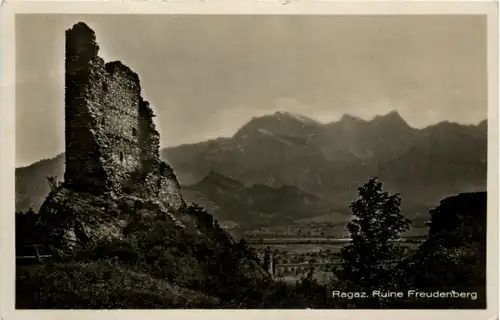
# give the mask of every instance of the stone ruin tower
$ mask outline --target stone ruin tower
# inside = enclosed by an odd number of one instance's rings
[[[154,115],[148,102],[141,97],[141,88],[138,75],[119,61],[106,63],[98,55],[99,48],[94,31],[81,21],[66,31],[65,89],[65,114],[66,168],[64,178],[65,187],[75,190],[97,194],[108,193],[116,195],[131,194],[139,197],[154,198],[175,208],[179,208],[184,205],[179,184],[171,168],[159,158],[159,136],[152,119]]]

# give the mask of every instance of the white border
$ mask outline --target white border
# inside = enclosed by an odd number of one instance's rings
[[[77,319],[135,319],[146,316],[159,319],[176,317],[180,318],[231,319],[237,316],[240,320],[259,318],[292,320],[313,317],[320,319],[386,319],[390,318],[421,319],[498,319],[498,228],[499,224],[498,187],[499,168],[498,163],[499,132],[498,111],[498,3],[477,1],[411,2],[395,1],[379,2],[307,0],[196,0],[104,1],[56,2],[14,2],[7,0],[1,7],[1,49],[2,65],[0,119],[0,205],[1,285],[0,316],[4,319]],[[28,311],[14,310],[14,278],[15,268],[14,245],[14,226],[15,198],[14,194],[15,140],[15,40],[14,21],[16,13],[132,14],[319,14],[324,15],[371,14],[483,14],[488,16],[488,126],[488,224],[487,228],[488,248],[487,252],[488,284],[488,309],[471,311],[433,310],[288,310],[120,310],[76,311]]]

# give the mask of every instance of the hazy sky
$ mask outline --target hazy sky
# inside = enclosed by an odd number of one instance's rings
[[[139,74],[145,98],[151,102],[158,116],[156,120],[163,147],[231,135],[252,117],[274,112],[278,110],[298,113],[324,122],[337,120],[344,112],[367,119],[396,109],[413,127],[421,127],[444,120],[475,124],[487,117],[486,21],[484,16],[224,16],[110,15],[17,15],[16,23],[16,166],[25,165],[44,158],[52,157],[64,151],[64,31],[80,20],[95,30],[101,50],[100,54],[106,61],[120,60]]]

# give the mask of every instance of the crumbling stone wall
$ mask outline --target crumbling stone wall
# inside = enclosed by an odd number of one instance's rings
[[[152,119],[154,115],[149,103],[141,97],[141,88],[138,75],[119,61],[106,63],[98,55],[99,47],[96,41],[95,33],[85,23],[78,23],[66,32],[66,116],[66,160],[65,185],[73,189],[94,193],[111,192],[116,194],[140,192],[143,197],[155,197],[170,206],[178,208],[184,205],[180,187],[171,168],[159,159],[159,136]]]
[[[159,181],[158,192],[158,197],[162,202],[171,204],[175,208],[185,205],[181,195],[181,187],[172,170],[169,166],[162,162],[160,165],[160,172],[158,180]]]
[[[80,189],[104,190],[105,172],[99,160],[101,156],[91,125],[94,119],[89,101],[90,94],[92,70],[89,66],[97,59],[98,46],[95,40],[95,36],[84,24],[77,24],[73,29],[66,32],[66,43],[65,80],[66,84],[65,91],[65,123],[66,159],[65,184]]]

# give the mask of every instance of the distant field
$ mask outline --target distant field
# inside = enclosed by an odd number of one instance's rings
[[[321,284],[326,284],[330,282],[333,277],[334,276],[332,272],[318,271],[316,271],[313,276],[313,278]],[[275,277],[276,280],[283,281],[289,283],[295,283],[303,278],[303,275],[298,276],[296,275],[287,275],[279,277]]]
[[[318,252],[329,249],[333,252],[339,252],[341,248],[345,246],[345,244],[276,244],[271,246],[274,249],[278,249],[283,251],[287,251],[291,253],[298,254]],[[264,248],[269,246],[269,244],[256,244],[251,247],[258,248]]]
[[[329,222],[337,224],[338,223],[344,223],[344,224],[351,220],[352,215],[344,213],[329,213],[331,214],[327,214],[310,218],[296,220],[295,223],[324,223]]]
[[[307,242],[308,237],[313,243],[320,239],[329,239],[320,241],[331,243],[330,239],[339,238],[349,238],[350,234],[347,228],[347,224],[353,216],[340,213],[332,213],[323,215],[310,218],[297,220],[293,222],[269,226],[261,226],[243,230],[240,230],[240,235],[252,243],[256,243],[263,239],[267,243],[274,243],[283,241],[275,239],[287,239],[282,243],[295,242]],[[428,233],[428,229],[426,225],[427,219],[420,218],[412,221],[411,228],[401,236],[405,238],[416,237],[425,237]],[[296,238],[301,240],[291,240]]]
[[[327,238],[313,237],[309,238],[287,237],[283,237],[281,238],[269,238],[251,239],[247,239],[247,243],[252,244],[345,244],[351,241],[348,239]]]
[[[427,227],[419,227],[415,228],[412,228],[403,234],[403,237],[407,238],[418,237],[427,237],[428,233],[429,232]]]
[[[328,244],[343,245],[347,244],[352,240],[345,238],[341,239],[337,238],[326,238],[314,237],[310,238],[286,237],[278,237],[276,238],[261,238],[257,239],[253,238],[247,239],[246,240],[248,244],[253,246],[260,245],[290,245],[294,244],[313,245]],[[417,232],[412,235],[404,237],[401,241],[406,242],[416,241],[421,242],[425,237],[425,233]]]

